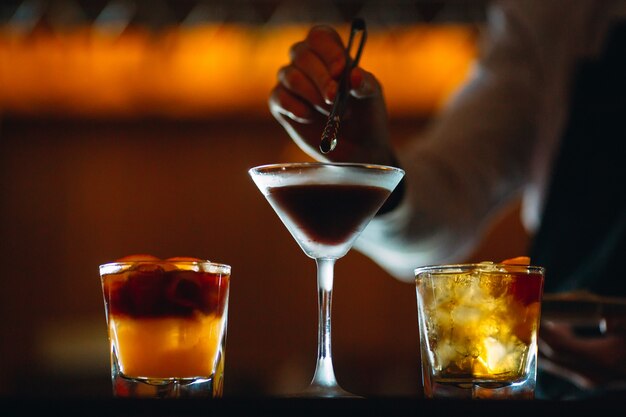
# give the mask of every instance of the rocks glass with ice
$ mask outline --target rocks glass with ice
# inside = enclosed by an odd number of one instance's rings
[[[416,280],[422,371],[425,398],[506,398],[527,399],[534,398],[537,361],[537,341],[544,276],[543,268],[535,266],[486,263],[421,267],[415,270]]]

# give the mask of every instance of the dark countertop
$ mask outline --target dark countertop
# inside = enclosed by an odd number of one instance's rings
[[[626,395],[606,396],[564,401],[540,400],[513,401],[457,400],[430,400],[403,397],[397,398],[338,399],[260,398],[224,398],[216,400],[193,400],[185,399],[169,400],[98,398],[54,398],[14,397],[1,399],[2,416],[21,415],[146,416],[337,416],[457,416],[491,416],[506,417],[514,415],[533,417],[541,415],[582,415],[623,416],[626,409]]]

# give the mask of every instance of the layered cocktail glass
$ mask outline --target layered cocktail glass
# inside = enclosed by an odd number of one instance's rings
[[[536,380],[537,341],[544,276],[543,268],[535,266],[486,263],[432,266],[415,269],[416,278],[421,356],[424,391],[426,398],[513,398],[526,399],[533,398]]]
[[[100,270],[110,345],[113,394],[119,397],[153,397],[166,398],[189,397],[222,397],[230,274],[230,266],[204,261],[145,260],[141,261],[115,262],[99,266]]]
[[[335,261],[347,254],[356,239],[382,206],[404,175],[401,169],[385,166],[350,163],[289,163],[262,166],[250,169],[249,173],[257,186],[306,255],[316,260],[317,269],[318,299],[319,314],[318,329],[318,351],[316,369],[309,387],[297,396],[330,397],[350,397],[354,395],[342,389],[336,380],[333,367],[331,348],[331,306]]]

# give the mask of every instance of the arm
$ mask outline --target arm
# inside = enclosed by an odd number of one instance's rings
[[[480,239],[482,230],[487,226],[491,214],[519,192],[528,174],[531,153],[534,147],[537,104],[538,60],[533,54],[537,49],[527,23],[517,18],[516,7],[519,3],[514,1],[493,6],[489,15],[488,42],[470,80],[428,130],[426,135],[409,148],[396,152],[390,146],[386,110],[381,86],[373,74],[356,67],[351,74],[351,94],[342,128],[342,145],[325,156],[318,151],[319,142],[334,95],[338,77],[346,63],[343,57],[344,46],[338,34],[329,27],[314,27],[303,42],[295,43],[290,52],[291,62],[279,71],[277,84],[269,98],[270,111],[298,145],[311,156],[319,160],[364,162],[402,166],[407,174],[401,191],[390,198],[399,204],[375,218],[355,244],[355,248],[372,259],[398,279],[413,281],[413,268],[426,264],[461,261]]]
[[[406,171],[404,197],[397,208],[374,219],[354,247],[369,257],[398,279],[412,281],[414,268],[421,265],[462,261],[479,241],[493,214],[520,191],[528,174],[531,154],[534,148],[537,104],[537,65],[531,38],[523,24],[512,13],[493,8],[489,16],[488,42],[471,78],[427,131],[414,145],[398,154],[399,163]]]

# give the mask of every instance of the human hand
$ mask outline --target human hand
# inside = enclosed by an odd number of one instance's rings
[[[350,74],[350,94],[345,112],[340,125],[338,145],[333,151],[327,154],[322,154],[319,149],[320,140],[337,91],[338,83],[346,64],[344,44],[336,31],[328,26],[317,26],[312,28],[304,40],[293,45],[290,50],[290,63],[278,71],[278,81],[269,98],[270,111],[301,149],[315,159],[325,161],[360,162],[390,165],[396,165],[396,160],[390,144],[386,109],[380,84],[372,74],[359,67],[354,68]]]
[[[542,322],[538,344],[540,355],[539,363],[541,368],[548,372],[556,375],[569,381],[581,389],[588,390],[601,390],[626,381],[626,320],[615,318],[606,321],[606,333],[602,335],[590,336],[585,336],[576,331],[576,327],[567,323],[547,321]]]

